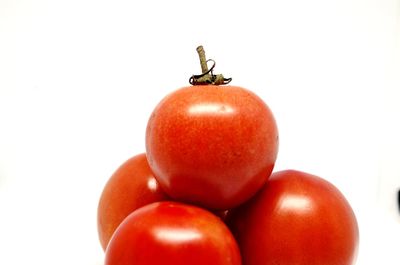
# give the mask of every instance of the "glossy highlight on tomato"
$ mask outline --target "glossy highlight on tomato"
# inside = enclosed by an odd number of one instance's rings
[[[165,97],[157,106],[149,119],[146,132],[146,150],[150,166],[160,184],[167,194],[175,199],[214,209],[225,209],[235,207],[250,198],[268,179],[273,169],[277,157],[278,147],[278,132],[276,123],[272,113],[266,104],[254,93],[241,87],[233,86],[198,85],[179,89]]]
[[[114,173],[107,182],[104,188],[99,201],[97,215],[97,225],[100,242],[104,251],[112,235],[121,222],[132,212],[138,208],[154,202],[170,199],[161,189],[158,183],[150,169],[145,154],[138,154],[124,162]]]
[[[346,199],[336,187],[324,179],[304,172],[293,170],[287,170],[273,173],[270,179],[263,189],[251,200],[232,212],[228,222],[240,246],[244,264],[249,265],[345,265],[354,264],[357,254],[359,234],[357,221],[352,209]]]
[[[241,265],[241,259],[239,249],[233,236],[226,225],[217,217],[211,213],[201,208],[176,202],[158,202],[140,208],[129,215],[120,225],[113,236],[106,251],[105,265],[189,265]]]

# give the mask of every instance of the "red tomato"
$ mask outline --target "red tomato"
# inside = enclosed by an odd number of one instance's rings
[[[106,251],[105,265],[189,265],[241,265],[240,253],[235,239],[227,227],[218,217],[207,211],[197,207],[175,202],[160,202],[145,206],[135,211],[126,218],[118,228],[112,238]]]
[[[268,179],[273,169],[278,151],[278,133],[276,123],[272,113],[266,104],[255,94],[241,87],[229,86],[199,85],[180,89],[172,93],[163,99],[154,110],[148,122],[146,134],[146,147],[149,163],[158,181],[167,194],[176,199],[215,209],[227,209],[238,205],[251,197]]]
[[[274,173],[264,188],[251,200],[238,208],[229,218],[230,225],[240,245],[244,265],[250,265],[346,265],[354,264],[357,252],[359,235],[357,221],[351,207],[339,190],[327,181],[313,175],[293,170],[289,170]]]
[[[141,154],[131,158],[121,165],[111,177],[105,186],[100,198],[98,209],[98,232],[100,241],[104,251],[110,239],[115,230],[118,226],[131,212],[140,207],[150,203],[168,199],[167,195],[161,190],[149,167],[145,154]]]

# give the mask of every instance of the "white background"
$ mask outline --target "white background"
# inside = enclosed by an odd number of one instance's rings
[[[357,214],[361,234],[358,264],[400,264],[400,217],[396,204],[396,191],[400,185],[400,0],[272,1],[105,1],[83,0],[57,1],[0,0],[0,264],[63,264],[101,265],[103,254],[97,237],[96,222],[97,203],[104,184],[117,167],[128,158],[144,151],[145,126],[151,111],[162,97],[177,88],[188,85],[188,77],[200,71],[195,47],[203,43],[208,57],[217,61],[216,72],[234,78],[232,83],[252,90],[265,100],[275,114],[280,132],[280,152],[275,170],[290,168],[306,171],[328,179],[345,194]]]

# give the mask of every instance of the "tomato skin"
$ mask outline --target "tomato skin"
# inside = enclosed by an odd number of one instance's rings
[[[106,184],[100,197],[97,214],[98,234],[103,250],[105,250],[110,239],[115,230],[124,219],[132,212],[138,208],[147,204],[159,201],[170,199],[161,189],[157,181],[151,171],[145,154],[138,154],[125,162],[115,171]]]
[[[150,166],[163,189],[174,199],[195,204],[212,209],[227,209],[238,205],[251,197],[266,182],[272,171],[276,160],[278,149],[278,132],[275,120],[272,113],[266,104],[255,94],[241,87],[227,86],[204,85],[187,87],[182,88],[166,96],[155,108],[148,122],[146,133],[146,149]]]
[[[272,265],[276,264],[285,265],[351,265],[356,259],[359,237],[357,220],[348,202],[338,189],[326,180],[310,174],[293,170],[287,170],[274,173],[263,189],[251,200],[234,211],[229,217],[229,224],[240,245],[244,265]]]
[[[201,208],[176,202],[158,202],[143,207],[130,214],[117,229],[108,246],[106,252],[105,265],[186,265],[203,265],[207,264],[220,265],[241,265],[241,259],[239,250],[236,241],[226,225],[217,217],[211,213]]]

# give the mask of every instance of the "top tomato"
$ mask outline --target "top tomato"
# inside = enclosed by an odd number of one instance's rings
[[[148,122],[146,134],[146,147],[149,164],[155,176],[166,193],[176,199],[215,209],[224,209],[231,208],[240,204],[248,199],[266,182],[272,171],[276,160],[278,149],[278,133],[276,123],[272,113],[266,104],[255,94],[241,87],[231,86],[199,85],[180,89],[172,93],[163,99],[154,110]]]

